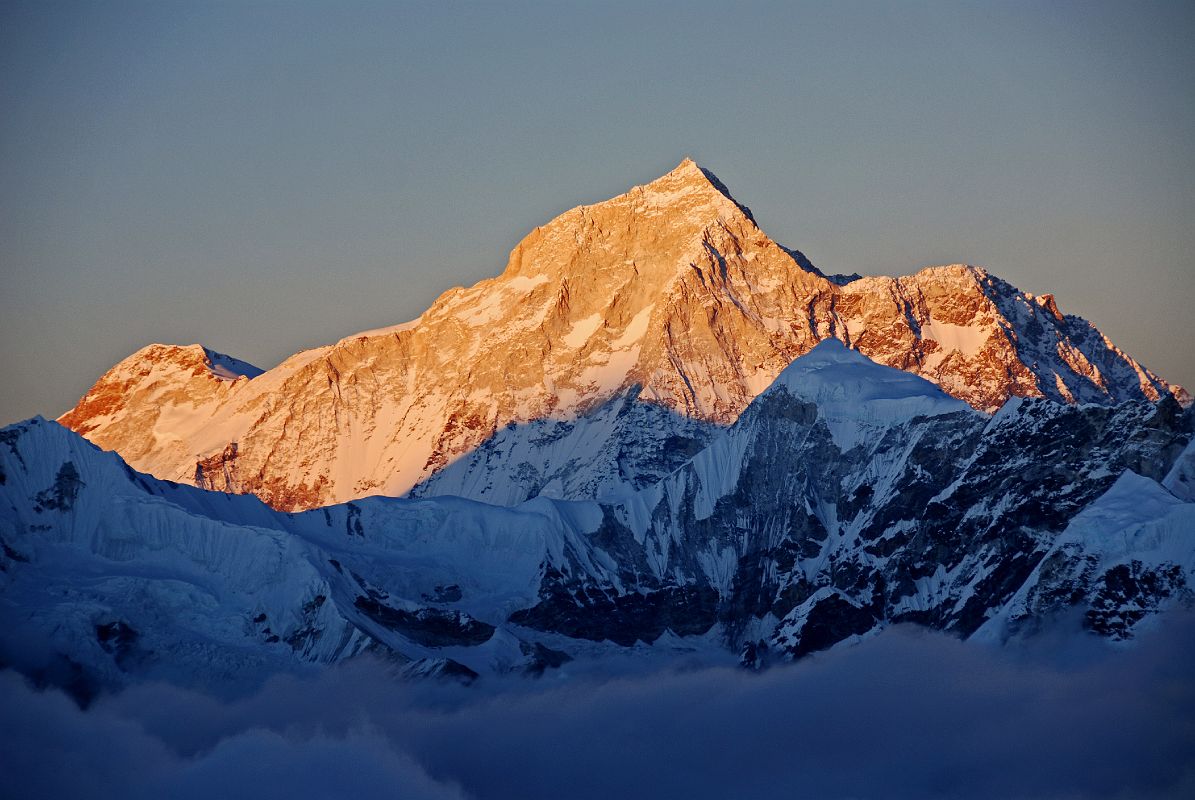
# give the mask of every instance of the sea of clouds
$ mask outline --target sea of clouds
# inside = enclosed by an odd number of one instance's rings
[[[38,690],[13,671],[0,672],[0,773],[7,796],[109,798],[520,798],[747,798],[771,796],[830,798],[1195,798],[1195,616],[1185,614],[1123,650],[1070,638],[999,650],[912,628],[895,628],[863,642],[755,674],[730,667],[671,668],[605,678],[566,670],[537,679],[481,680],[469,687],[436,681],[401,682],[385,662],[360,661],[306,677],[277,676],[252,693],[232,698],[156,683],[98,697],[85,711],[59,690]]]

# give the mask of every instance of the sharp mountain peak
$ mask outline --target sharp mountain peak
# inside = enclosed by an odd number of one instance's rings
[[[755,219],[749,208],[734,198],[729,189],[712,171],[702,167],[689,157],[686,156],[675,169],[668,174],[673,175],[680,179],[693,182],[700,187],[708,186],[712,188],[732,203],[749,219],[754,223]]]
[[[993,411],[1013,396],[1043,396],[1070,403],[1109,403],[1181,394],[1112,345],[1087,322],[1054,313],[1054,304],[1037,302],[981,269],[965,266],[929,268],[905,278],[826,276],[767,236],[713,174],[686,158],[673,171],[606,201],[570,209],[527,235],[514,249],[502,275],[444,293],[418,320],[346,338],[334,346],[302,352],[252,380],[235,380],[252,369],[197,348],[184,350],[188,368],[113,368],[61,421],[103,447],[116,450],[136,468],[167,479],[230,491],[256,493],[279,508],[304,508],[376,494],[404,494],[508,428],[542,420],[579,421],[619,397],[685,419],[684,426],[728,425],[794,361],[824,340],[837,339],[880,364],[919,375],[980,410]],[[614,426],[598,436],[616,450],[618,436],[637,436]]]
[[[604,201],[576,206],[533,230],[513,249],[502,278],[532,277],[544,273],[587,278],[598,269],[629,269],[663,279],[701,259],[703,252],[727,243],[734,247],[766,247],[786,253],[759,229],[749,208],[738,202],[714,174],[686,156],[677,167],[657,178]],[[788,267],[794,259],[790,253],[780,261]]]

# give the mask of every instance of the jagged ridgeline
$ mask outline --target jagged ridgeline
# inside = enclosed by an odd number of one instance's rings
[[[149,346],[113,367],[60,422],[149,475],[221,491],[255,494],[279,510],[302,510],[377,494],[456,495],[508,505],[542,494],[573,499],[605,498],[661,479],[733,421],[789,364],[826,338],[838,338],[877,362],[922,376],[977,409],[992,413],[1013,396],[1046,397],[1062,402],[1111,404],[1131,400],[1155,401],[1177,390],[1114,347],[1086,320],[1063,314],[1051,296],[1033,297],[975,267],[934,267],[905,278],[824,276],[800,253],[775,244],[712,174],[686,159],[673,172],[609,201],[573,209],[530,233],[513,251],[501,276],[447,292],[416,320],[297,354],[266,373],[201,347]]]
[[[298,354],[268,372],[202,347],[150,346],[115,366],[59,423],[36,419],[0,430],[0,659],[29,673],[86,693],[152,676],[192,684],[255,682],[275,672],[377,653],[412,675],[538,674],[574,661],[625,653],[763,662],[792,659],[905,622],[995,642],[1025,636],[1065,619],[1078,634],[1129,640],[1167,609],[1190,603],[1195,572],[1195,416],[1185,392],[1144,369],[1085,322],[972,266],[937,267],[903,278],[826,277],[799,253],[774,244],[714,176],[687,160],[670,174],[612,200],[567,212],[522,240],[499,277],[442,295],[418,320]]]

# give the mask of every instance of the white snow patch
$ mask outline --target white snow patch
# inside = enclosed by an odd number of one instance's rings
[[[926,365],[930,367],[936,366],[946,359],[952,352],[957,352],[966,357],[974,356],[980,352],[990,336],[991,329],[980,326],[964,326],[931,319],[921,326],[921,338],[936,341],[941,348],[927,357]]]
[[[615,349],[623,349],[637,344],[646,332],[651,314],[654,309],[654,304],[645,307],[634,316],[620,337],[612,342],[611,346]]]
[[[561,341],[571,349],[580,349],[600,327],[603,321],[603,317],[599,312],[574,323],[568,333],[561,337]]]

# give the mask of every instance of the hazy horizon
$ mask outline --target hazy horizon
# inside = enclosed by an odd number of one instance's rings
[[[1195,58],[1195,10],[1174,4],[826,5],[750,4],[732,14],[717,4],[467,7],[247,3],[198,6],[172,3],[7,3],[0,11],[0,365],[0,424],[66,412],[106,369],[147,343],[197,343],[268,368],[296,351],[418,316],[442,291],[500,273],[510,249],[528,232],[575,205],[600,201],[660,176],[688,155],[718,176],[774,240],[801,251],[827,273],[908,274],[933,264],[974,263],[1033,294],[1054,293],[1062,312],[1086,317],[1122,349],[1167,380],[1195,388],[1195,356],[1188,343],[1195,322]]]

